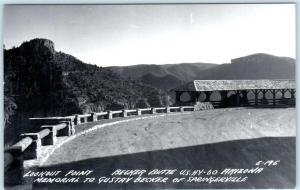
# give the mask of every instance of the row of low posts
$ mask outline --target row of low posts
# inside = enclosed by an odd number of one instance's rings
[[[98,121],[102,119],[111,119],[119,117],[139,116],[145,114],[167,113],[174,112],[195,111],[195,106],[181,106],[179,107],[171,107],[149,108],[126,110],[120,110],[86,114],[77,114],[72,116],[60,117],[36,118],[29,118],[35,132],[21,134],[21,140],[15,144],[5,150],[5,159],[4,163],[5,167],[5,185],[17,185],[23,183],[24,165],[24,160],[35,160],[38,162],[41,158],[42,146],[49,146],[57,144],[57,137],[70,136],[75,134],[75,126],[84,123],[90,122],[94,122]]]
[[[132,116],[134,115],[139,116],[143,114],[149,114],[164,113],[177,112],[190,111],[194,111],[194,106],[180,106],[176,107],[170,107],[150,108],[137,109],[127,110],[123,110],[111,111],[95,113],[79,115],[80,114],[75,115],[74,122],[75,125],[77,125],[88,122],[94,122],[103,119],[112,119],[116,117],[125,117]]]
[[[66,136],[70,136],[75,133],[74,127],[70,121],[61,121],[60,123],[53,125],[44,125],[40,126],[40,130],[38,132],[28,133],[21,134],[21,140],[4,151],[4,156],[5,178],[5,185],[16,185],[21,184],[23,180],[24,166],[24,160],[34,160],[39,161],[42,157],[41,152],[42,146],[50,145],[55,145],[58,137]]]

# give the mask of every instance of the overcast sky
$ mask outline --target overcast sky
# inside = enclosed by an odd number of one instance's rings
[[[54,6],[46,5],[17,5],[4,7],[3,38],[6,49],[20,45],[23,41],[35,38],[47,38],[55,42],[55,49],[70,54],[87,63],[97,64],[101,66],[145,64],[163,64],[189,62],[229,63],[231,59],[259,52],[282,56],[295,57],[295,4],[289,4],[208,4],[196,5],[191,5],[58,5]]]

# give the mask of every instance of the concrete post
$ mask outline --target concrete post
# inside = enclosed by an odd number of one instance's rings
[[[92,112],[94,113],[91,113],[91,120],[92,122],[96,122],[98,119],[96,113]]]
[[[63,121],[59,123],[65,123],[66,125],[66,127],[62,129],[57,132],[58,136],[70,136],[75,133],[75,128],[72,126],[71,126],[69,121]]]
[[[180,108],[180,112],[184,112],[184,107],[181,106]]]
[[[156,108],[151,108],[151,114],[155,114],[156,112]]]
[[[10,147],[9,149],[5,150],[4,155],[5,153],[4,159],[5,157],[5,163],[4,161],[5,166],[4,173],[5,171],[4,179],[5,185],[17,185],[22,184],[23,180],[24,171],[23,162],[23,157],[22,148],[20,147]]]
[[[142,113],[140,109],[137,109],[137,113],[138,117],[140,115],[142,115]]]
[[[74,126],[75,124],[75,118],[70,118],[71,126]]]
[[[36,133],[23,133],[25,134],[21,134],[21,136],[22,138],[29,137],[33,140],[31,144],[26,148],[23,154],[25,160],[26,159],[38,159],[40,156],[41,150],[41,140],[38,134]]]
[[[81,123],[81,122],[80,118],[78,114],[76,114],[75,117],[75,123],[76,125],[80,125]]]
[[[84,116],[86,117],[83,117],[83,123],[87,123],[88,121],[88,117]]]
[[[166,108],[166,113],[170,113],[170,107],[168,105]]]
[[[42,145],[54,145],[56,143],[57,139],[56,134],[57,136],[57,132],[52,125],[44,125],[46,126],[41,126],[41,129],[45,129],[45,128],[50,130],[50,133],[41,140]]]
[[[127,111],[126,110],[122,110],[122,116],[120,117],[127,117]]]
[[[75,132],[75,127],[72,122],[72,120],[67,120],[63,122],[69,122],[67,123],[69,126],[70,134],[73,135],[74,135],[76,131]]]
[[[108,111],[107,117],[105,118],[109,119],[113,119],[113,116],[112,111]]]

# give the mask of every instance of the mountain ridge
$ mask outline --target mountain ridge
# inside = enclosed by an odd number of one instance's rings
[[[176,64],[156,65],[153,71],[149,65],[130,66],[123,67],[112,67],[113,71],[124,77],[128,77],[143,81],[143,82],[154,86],[163,90],[170,90],[175,86],[195,80],[220,80],[265,79],[295,79],[295,59],[287,57],[276,56],[264,53],[257,53],[233,59],[232,58],[231,63],[219,64],[194,63],[188,64]],[[156,81],[165,77],[169,79],[164,85]],[[157,74],[156,70],[160,70],[159,75]],[[136,69],[137,67],[141,70]]]

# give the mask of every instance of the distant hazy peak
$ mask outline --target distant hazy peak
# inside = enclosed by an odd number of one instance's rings
[[[33,39],[29,41],[27,41],[21,44],[20,49],[25,49],[29,47],[31,49],[35,51],[39,50],[40,49],[45,49],[45,48],[49,50],[53,53],[55,53],[54,42],[48,39],[38,38],[34,38],[36,39]]]
[[[263,62],[267,60],[272,60],[277,59],[275,60],[281,59],[290,62],[294,62],[295,60],[295,59],[288,57],[281,57],[268,54],[264,53],[255,53],[257,54],[252,54],[247,56],[236,58],[231,60],[231,63],[239,63],[256,62]]]

